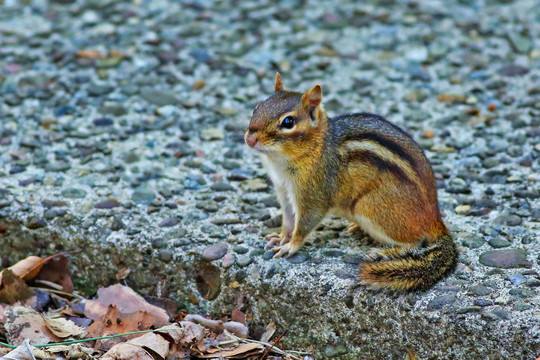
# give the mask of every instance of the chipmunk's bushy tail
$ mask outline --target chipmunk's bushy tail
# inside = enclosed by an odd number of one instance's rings
[[[404,249],[395,251],[391,251],[374,257],[361,264],[359,269],[360,279],[363,283],[372,287],[397,291],[411,291],[426,290],[430,288],[441,279],[453,271],[457,264],[458,253],[455,243],[450,235],[444,234],[432,245],[424,248],[416,249]]]

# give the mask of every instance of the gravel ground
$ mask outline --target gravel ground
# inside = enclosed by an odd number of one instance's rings
[[[403,358],[408,348],[420,358],[529,359],[540,354],[540,7],[536,0],[466,1],[312,1],[308,2],[224,1],[175,2],[160,0],[109,1],[35,0],[29,4],[0,0],[0,220],[3,237],[0,253],[4,267],[29,254],[45,254],[82,247],[86,253],[73,260],[75,281],[89,292],[115,279],[117,271],[131,269],[125,281],[137,290],[155,294],[157,284],[188,311],[226,313],[235,307],[235,297],[247,295],[254,334],[271,319],[290,331],[285,341],[297,346],[313,345],[318,358]],[[437,176],[440,205],[461,252],[457,272],[427,293],[396,296],[374,293],[356,285],[355,270],[361,254],[369,248],[365,240],[345,234],[345,221],[329,218],[313,234],[304,250],[291,259],[272,259],[261,237],[280,225],[279,207],[258,157],[243,144],[243,133],[254,105],[272,93],[274,71],[281,71],[286,88],[304,90],[320,82],[328,113],[367,111],[381,114],[408,131],[425,149]]]

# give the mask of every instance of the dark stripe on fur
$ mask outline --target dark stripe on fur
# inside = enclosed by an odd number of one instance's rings
[[[416,184],[413,179],[410,178],[402,168],[395,164],[382,158],[372,151],[364,149],[357,149],[350,151],[347,155],[347,161],[352,162],[356,161],[363,162],[367,162],[374,166],[382,172],[387,171],[391,172],[393,175],[401,181],[406,182],[410,184]]]
[[[363,140],[368,140],[373,141],[386,148],[394,154],[399,157],[405,160],[411,164],[412,169],[415,169],[416,160],[409,154],[408,150],[404,149],[401,145],[394,141],[379,134],[372,132],[360,132],[356,133],[350,134],[343,138],[343,142],[354,140],[362,141]]]

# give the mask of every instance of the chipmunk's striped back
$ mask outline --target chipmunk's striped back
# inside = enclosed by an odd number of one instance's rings
[[[360,276],[363,282],[375,287],[391,288],[397,290],[425,289],[432,285],[455,267],[457,255],[453,242],[440,218],[434,176],[428,161],[423,152],[410,136],[396,126],[379,116],[367,113],[342,115],[329,121],[329,132],[334,138],[342,162],[347,165],[341,175],[344,179],[345,187],[358,190],[349,193],[337,207],[348,208],[351,213],[349,216],[354,220],[375,239],[399,247],[391,250],[389,255],[368,258],[360,267]]]

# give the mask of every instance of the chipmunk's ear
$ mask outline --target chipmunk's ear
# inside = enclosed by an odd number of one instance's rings
[[[275,78],[275,93],[277,93],[281,91],[283,91],[283,85],[281,75],[277,71]]]
[[[316,120],[315,117],[315,111],[320,104],[322,100],[322,91],[320,85],[315,85],[303,95],[301,100],[302,108],[307,111],[310,116],[312,120]]]

